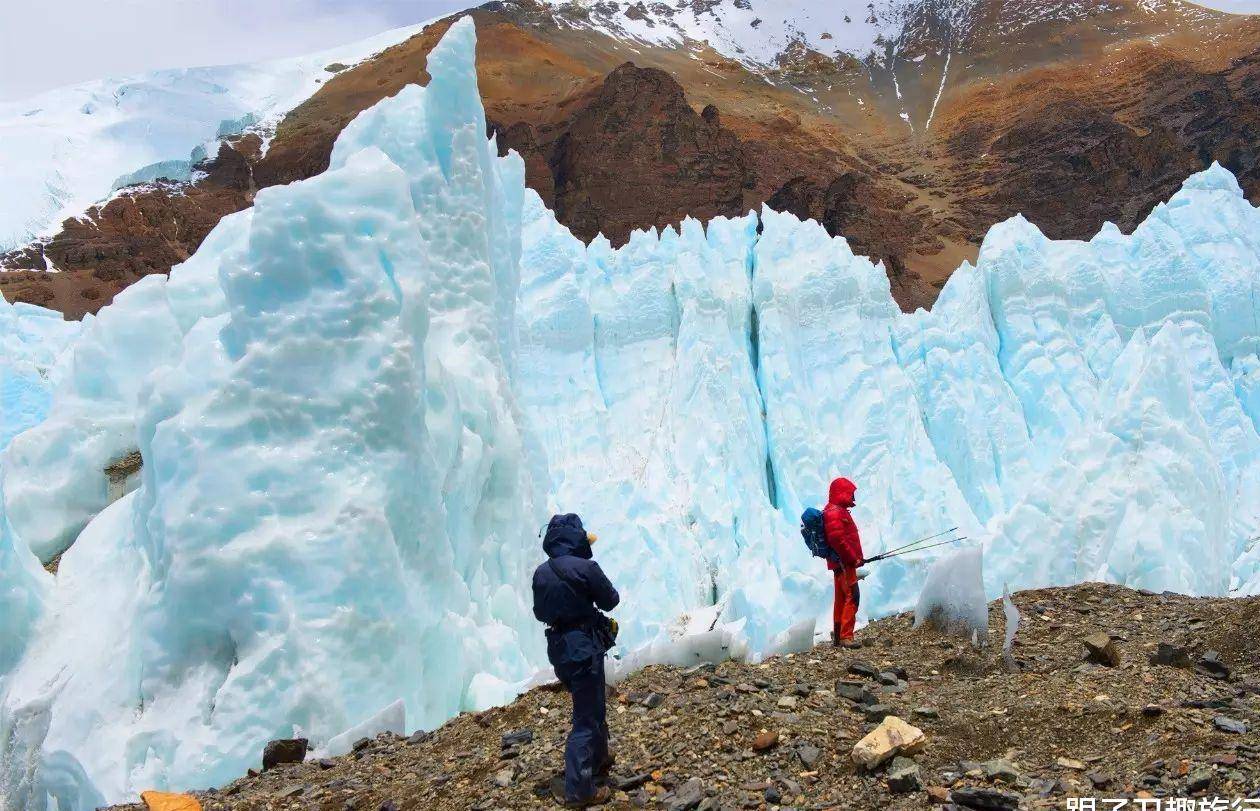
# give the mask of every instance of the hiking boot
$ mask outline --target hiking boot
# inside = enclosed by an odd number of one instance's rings
[[[837,647],[848,649],[856,649],[861,647],[861,643],[851,638],[847,639],[841,639],[836,644]]]
[[[564,807],[569,808],[579,808],[579,809],[602,805],[608,802],[611,796],[611,789],[607,786],[600,786],[593,795],[583,800],[573,800],[565,801]]]
[[[599,766],[596,774],[601,777],[607,777],[616,763],[616,756],[610,751],[606,756]]]

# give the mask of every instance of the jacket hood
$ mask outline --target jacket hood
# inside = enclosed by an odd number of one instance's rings
[[[553,515],[548,524],[543,542],[543,548],[549,558],[572,556],[588,559],[592,558],[592,550],[585,530],[579,516],[575,514]]]
[[[829,503],[842,507],[848,508],[855,506],[855,499],[856,485],[850,480],[843,477],[832,480],[829,491]]]

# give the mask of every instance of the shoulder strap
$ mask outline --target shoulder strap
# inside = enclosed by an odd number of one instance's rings
[[[555,563],[555,558],[549,558],[547,562],[549,567],[555,576],[563,582],[581,599],[586,590],[580,582],[565,574]]]

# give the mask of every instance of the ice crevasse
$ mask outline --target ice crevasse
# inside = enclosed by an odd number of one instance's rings
[[[264,741],[298,732],[321,744],[401,699],[408,728],[430,727],[459,711],[509,699],[545,664],[541,633],[529,612],[528,577],[541,556],[537,532],[552,510],[578,511],[601,536],[596,555],[621,590],[624,662],[780,649],[829,610],[830,579],[799,541],[795,519],[839,472],[859,482],[857,518],[868,554],[956,525],[984,545],[986,591],[1097,579],[1198,594],[1260,593],[1260,465],[1260,215],[1220,166],[1199,174],[1128,237],[1109,226],[1090,242],[1054,242],[1018,216],[990,231],[977,262],[952,276],[932,312],[899,313],[882,270],[813,223],[771,211],[635,234],[624,248],[576,240],[524,185],[523,162],[487,141],[473,63],[474,27],[465,19],[430,54],[428,88],[410,87],[359,116],[339,137],[327,173],[260,193],[254,209],[225,218],[194,257],[164,277],[142,279],[81,328],[56,328],[46,343],[25,341],[48,315],[30,307],[3,310],[5,391],[0,601],[22,619],[0,623],[0,809],[86,809],[154,787],[190,788],[224,783],[254,764]],[[877,564],[863,594],[867,617],[914,605],[931,559],[926,556]],[[37,362],[46,370],[15,383],[12,412],[8,374]],[[125,479],[113,474],[137,453],[143,464]],[[61,555],[55,579],[38,565]]]

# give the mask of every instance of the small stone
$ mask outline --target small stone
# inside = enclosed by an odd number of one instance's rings
[[[765,790],[763,796],[765,800],[768,804],[775,805],[779,804],[782,799],[782,795],[778,788],[770,784]]]
[[[993,759],[982,764],[982,770],[986,779],[997,782],[1014,783],[1020,778],[1020,772],[1008,761],[1004,759]]]
[[[512,768],[505,768],[496,772],[492,779],[493,784],[501,788],[508,788],[514,783],[514,774]]]
[[[692,778],[682,785],[675,793],[673,798],[666,807],[671,811],[690,811],[699,807],[704,798],[704,783],[698,778]]]
[[[1237,765],[1238,761],[1238,756],[1231,753],[1224,754],[1215,756],[1212,760],[1213,763],[1218,765],[1230,767]]]
[[[1158,717],[1164,713],[1164,709],[1160,706],[1156,704],[1147,704],[1142,709],[1143,716],[1150,718]]]
[[[924,706],[920,707],[914,708],[913,713],[916,716],[931,719],[939,719],[940,715],[939,711],[936,708]]]
[[[908,793],[922,789],[921,773],[918,764],[908,758],[898,756],[894,758],[888,772],[887,782],[889,790],[894,793]]]
[[[779,739],[778,733],[774,731],[765,731],[757,735],[753,742],[753,750],[756,752],[765,752],[777,746]]]
[[[1160,642],[1155,652],[1150,655],[1149,662],[1154,665],[1168,666],[1188,669],[1192,667],[1192,660],[1186,648],[1178,646],[1165,642]]]
[[[650,692],[640,702],[643,706],[649,709],[654,709],[660,706],[663,702],[664,698],[660,693],[654,692]]]
[[[896,716],[888,715],[878,726],[859,741],[853,748],[851,755],[853,762],[863,768],[870,770],[899,754],[914,754],[921,750],[926,743],[926,735],[919,729],[907,723]]]
[[[795,709],[798,703],[798,698],[794,696],[783,696],[777,701],[777,706],[782,709]]]
[[[1081,641],[1087,649],[1086,661],[1110,667],[1117,667],[1121,662],[1120,654],[1109,634],[1102,632],[1097,632],[1086,637]]]
[[[951,795],[947,788],[940,786],[928,786],[927,791],[929,799],[932,803],[941,804],[947,803]]]
[[[294,739],[279,739],[268,742],[265,747],[262,758],[262,766],[264,772],[278,765],[303,762],[308,751],[308,740],[304,738],[296,738]]]
[[[1087,767],[1086,763],[1080,760],[1064,757],[1060,757],[1056,759],[1056,764],[1063,768],[1079,771],[1084,771]]]
[[[354,742],[352,746],[352,752],[359,752],[367,748],[372,744],[372,740],[367,737],[362,737]]]
[[[953,790],[950,794],[950,800],[959,806],[980,811],[1018,811],[1020,800],[1019,796],[998,790],[974,787],[966,787]]]
[[[738,722],[732,720],[724,723],[721,730],[723,734],[729,736],[734,734],[739,730],[740,726]]]
[[[855,660],[848,665],[847,670],[848,673],[869,679],[874,679],[879,675],[879,670],[873,665],[863,660]]]
[[[882,704],[875,704],[871,705],[866,705],[862,706],[862,712],[865,718],[870,721],[879,722],[888,716],[893,714],[894,710],[891,706]]]
[[[1211,769],[1196,769],[1189,777],[1186,786],[1187,793],[1195,793],[1204,791],[1210,787],[1214,776]]]
[[[424,730],[418,730],[406,739],[409,745],[417,745],[426,742],[432,737],[432,733]]]
[[[276,795],[277,799],[285,799],[297,796],[301,794],[306,790],[306,786],[301,784],[295,784],[284,789]]]
[[[1247,724],[1239,720],[1221,715],[1213,717],[1213,723],[1216,728],[1222,731],[1240,735],[1247,734],[1248,730]]]
[[[329,770],[337,766],[334,760],[326,758],[322,758],[317,761],[318,767],[322,770]]]
[[[532,743],[534,735],[532,729],[523,729],[503,734],[501,737],[501,748],[506,749],[513,747],[517,747]]]
[[[398,811],[398,805],[393,799],[382,801],[378,807],[378,811]]]
[[[1094,788],[1100,790],[1107,789],[1113,782],[1111,777],[1095,772],[1091,772],[1085,775]]]
[[[901,679],[894,673],[890,671],[885,671],[878,673],[876,678],[881,684],[888,685],[896,685]]]
[[[797,747],[796,754],[806,769],[812,769],[816,765],[820,758],[822,753],[821,749],[808,743],[803,743]]]
[[[620,791],[629,792],[639,788],[652,781],[652,774],[649,772],[644,772],[627,777],[616,779],[614,783],[615,787]]]
[[[1214,678],[1224,680],[1228,680],[1231,674],[1231,670],[1220,658],[1220,653],[1214,650],[1209,650],[1202,656],[1196,664],[1196,669]]]
[[[874,696],[861,682],[848,680],[837,681],[835,691],[838,696],[856,704],[872,705],[878,703]]]

